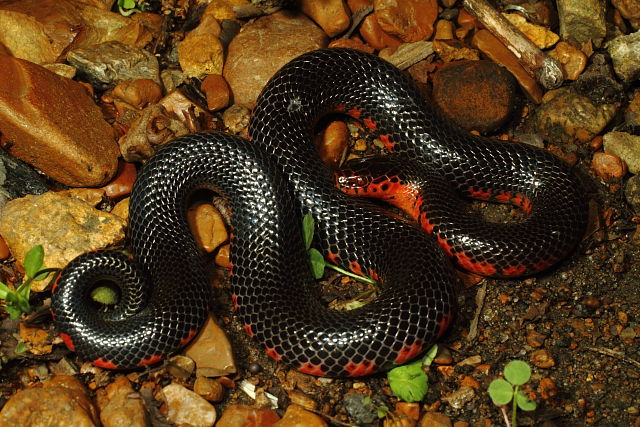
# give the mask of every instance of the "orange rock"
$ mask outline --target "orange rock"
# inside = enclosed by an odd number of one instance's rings
[[[570,80],[576,80],[585,68],[587,61],[587,56],[580,50],[574,47],[565,41],[562,41],[557,44],[555,48],[549,52],[550,55],[558,60],[562,65],[565,72],[565,77]]]
[[[555,366],[555,362],[550,352],[544,349],[540,349],[532,352],[530,356],[530,360],[533,365],[539,368],[549,368]]]
[[[129,195],[132,191],[133,185],[137,176],[136,166],[132,163],[126,162],[119,162],[118,171],[115,178],[110,183],[103,187],[106,195],[111,198],[117,198]]]
[[[348,9],[342,0],[330,0],[320,2],[316,0],[302,0],[298,2],[301,11],[316,22],[325,32],[330,37],[334,37],[348,29],[351,21]]]
[[[347,125],[341,121],[333,121],[328,125],[323,134],[322,140],[318,146],[318,154],[324,163],[332,167],[338,167],[345,157],[347,151],[350,134]]]
[[[215,262],[218,266],[229,269],[233,266],[230,261],[230,246],[231,245],[227,244],[220,247],[215,257]]]
[[[219,381],[205,377],[201,376],[196,378],[193,387],[193,391],[207,400],[211,402],[219,402],[223,400],[224,394],[224,387]]]
[[[369,53],[373,53],[375,50],[374,48],[363,43],[359,38],[356,37],[347,39],[345,38],[341,39],[337,39],[331,42],[328,47],[332,48],[334,47],[349,48],[358,50]]]
[[[347,0],[347,5],[352,13],[354,13],[359,9],[363,7],[373,6],[372,5],[373,1],[371,0]]]
[[[304,409],[297,405],[293,404],[288,406],[283,418],[272,425],[275,427],[300,427],[304,426],[315,427],[325,427],[327,424],[322,417]]]
[[[476,380],[472,377],[468,375],[464,377],[460,383],[460,386],[467,386],[472,387],[476,389],[480,389],[480,386],[477,380]]]
[[[532,347],[539,347],[543,346],[546,339],[546,336],[534,330],[529,330],[527,334],[526,340],[528,344]]]
[[[158,102],[162,96],[162,89],[159,84],[149,79],[137,79],[135,80],[125,81],[120,83],[113,88],[113,97],[122,101],[123,101],[137,109],[140,109],[149,104]]]
[[[360,34],[364,41],[365,41],[375,49],[380,50],[386,47],[398,47],[403,42],[398,38],[386,33],[379,24],[374,14],[369,14],[362,22],[360,26]]]
[[[442,413],[438,412],[428,411],[422,418],[419,423],[419,427],[452,427],[452,423],[449,417]]]
[[[487,30],[482,29],[476,32],[472,39],[472,45],[481,51],[493,61],[506,67],[514,76],[522,88],[534,102],[540,103],[542,99],[542,91],[534,78],[530,76],[519,62],[516,56],[493,35]]]
[[[403,42],[414,42],[429,39],[433,33],[435,21],[438,15],[438,7],[437,0],[405,0],[401,2],[394,0],[375,0],[374,5],[375,15],[379,24],[386,33],[399,37]]]
[[[230,97],[230,89],[226,81],[222,75],[216,74],[209,74],[203,81],[200,88],[206,93],[208,110],[215,111],[225,108],[229,105]]]
[[[450,21],[445,19],[441,19],[437,21],[435,31],[434,40],[449,40],[455,38],[453,33],[455,29],[455,25]]]
[[[11,254],[9,248],[6,243],[4,239],[0,235],[0,260],[6,260]]]
[[[618,157],[612,154],[598,152],[594,154],[592,161],[592,166],[596,174],[606,182],[613,182],[622,179],[627,173],[627,164]]]
[[[396,413],[405,415],[409,418],[418,421],[420,414],[420,404],[413,402],[412,403],[406,402],[397,402],[396,405]]]
[[[230,342],[221,328],[211,315],[200,332],[184,351],[184,355],[192,359],[197,365],[196,376],[217,377],[225,375],[233,374],[237,371]]]
[[[240,405],[228,405],[224,412],[216,424],[216,427],[227,427],[250,426],[271,427],[281,418],[272,410],[268,409],[256,409],[251,407]]]
[[[212,252],[229,238],[224,222],[220,213],[213,205],[207,204],[201,204],[187,210],[187,217],[199,247],[206,252]]]
[[[433,49],[444,62],[448,62],[457,61],[463,59],[474,60],[479,60],[479,54],[477,50],[470,48],[459,40],[434,40],[432,43]]]
[[[557,394],[557,390],[555,384],[551,378],[541,378],[539,385],[538,390],[540,394],[543,399],[547,400],[556,396]]]
[[[59,76],[33,63],[0,54],[0,75],[13,77],[9,79],[0,79],[0,131],[6,141],[12,142],[4,148],[12,155],[31,164],[52,178],[66,185],[77,187],[103,186],[116,172],[119,153],[112,128],[103,118],[101,112],[82,86],[71,80]]]

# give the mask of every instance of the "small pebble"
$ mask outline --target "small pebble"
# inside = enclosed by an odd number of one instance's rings
[[[555,361],[552,356],[550,352],[544,349],[540,349],[532,352],[530,356],[530,360],[533,365],[539,368],[549,368],[555,366]]]
[[[627,174],[627,167],[626,163],[616,156],[612,154],[598,152],[594,154],[592,161],[592,166],[596,175],[603,179],[606,182],[613,182],[621,179]]]

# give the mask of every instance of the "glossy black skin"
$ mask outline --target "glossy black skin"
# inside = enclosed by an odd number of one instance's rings
[[[138,266],[112,252],[98,252],[81,256],[64,270],[54,294],[53,308],[59,331],[69,335],[77,351],[87,360],[105,360],[120,368],[136,367],[146,359],[175,351],[206,319],[209,287],[206,268],[186,224],[186,199],[196,188],[211,188],[225,196],[231,205],[233,228],[231,285],[240,318],[257,342],[275,358],[315,375],[339,376],[362,375],[385,369],[426,349],[445,329],[455,308],[452,284],[455,280],[451,264],[431,238],[409,222],[390,217],[365,200],[349,197],[335,189],[332,173],[319,161],[311,142],[315,124],[330,111],[359,108],[362,117],[374,120],[378,132],[389,136],[400,156],[431,164],[463,196],[470,186],[520,192],[543,204],[550,192],[559,205],[551,230],[533,230],[524,244],[535,249],[535,256],[563,257],[576,245],[584,228],[584,206],[582,190],[568,167],[549,153],[519,144],[501,143],[474,137],[448,124],[420,97],[416,88],[397,69],[376,57],[353,50],[333,49],[310,52],[290,62],[270,80],[259,98],[249,129],[251,142],[220,133],[201,133],[178,138],[157,152],[144,167],[135,185],[130,206],[131,245]],[[301,217],[310,212],[316,220],[316,242],[325,253],[335,255],[342,266],[378,275],[385,287],[377,299],[364,307],[346,312],[333,312],[320,303],[310,272],[301,234]],[[122,301],[115,320],[104,320],[87,305],[87,289],[97,277],[114,277],[126,287],[138,288],[140,275],[151,285],[146,291],[132,291],[132,301]],[[532,253],[515,248],[515,256],[493,246],[493,240],[467,247],[460,243],[460,250],[481,251],[493,249],[498,255],[481,255],[496,262],[513,260],[528,266]],[[457,245],[456,234],[465,226],[439,224],[437,232]]]

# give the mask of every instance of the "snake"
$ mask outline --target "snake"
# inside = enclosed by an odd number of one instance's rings
[[[231,218],[230,285],[231,299],[242,327],[271,358],[314,376],[351,377],[376,373],[413,360],[441,338],[455,318],[457,307],[455,266],[490,277],[517,277],[538,273],[568,256],[580,242],[586,226],[586,198],[583,185],[573,168],[548,151],[522,143],[494,140],[464,131],[442,115],[403,72],[379,57],[353,49],[333,48],[310,51],[286,63],[265,85],[252,112],[247,139],[221,132],[199,132],[179,137],[161,147],[141,169],[131,194],[129,220],[130,254],[108,249],[82,254],[64,268],[54,284],[52,308],[55,322],[66,345],[84,358],[103,368],[130,369],[154,363],[188,343],[197,333],[209,315],[211,267],[194,242],[185,214],[194,191],[211,189],[227,200]],[[328,260],[350,271],[376,279],[382,287],[374,300],[350,311],[328,309],[312,274],[301,223],[306,214],[315,219],[314,244]],[[389,155],[353,161],[341,172],[324,165],[313,142],[320,123],[334,114],[348,115],[378,137]],[[497,224],[469,211],[466,197],[508,203],[527,213],[522,220]],[[91,291],[104,282],[116,287],[119,302],[106,313],[90,301]],[[377,197],[407,208],[409,219],[368,198]]]

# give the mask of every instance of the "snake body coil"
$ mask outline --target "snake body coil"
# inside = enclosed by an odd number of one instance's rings
[[[190,340],[207,317],[209,283],[205,264],[194,243],[185,218],[187,199],[196,188],[212,188],[226,197],[232,210],[233,231],[231,256],[233,301],[248,333],[274,358],[313,375],[352,376],[369,374],[406,361],[422,352],[442,334],[452,319],[455,304],[453,290],[454,274],[445,252],[464,268],[492,276],[507,277],[538,272],[567,255],[577,245],[585,226],[585,195],[569,167],[548,152],[520,144],[492,141],[463,132],[440,117],[398,69],[373,56],[353,50],[331,49],[310,52],[290,62],[271,79],[260,96],[249,129],[251,141],[219,133],[201,133],[178,138],[158,151],[144,167],[135,186],[130,205],[130,234],[136,265],[123,255],[106,251],[87,254],[75,259],[62,273],[54,293],[53,309],[58,327],[70,347],[101,366],[127,368],[151,363]],[[392,218],[366,200],[350,197],[335,189],[334,176],[320,161],[311,142],[316,124],[327,113],[339,111],[358,118],[380,135],[402,169],[403,164],[434,185],[415,197],[416,218],[432,237],[402,219]],[[350,270],[376,277],[385,285],[381,295],[369,305],[347,312],[334,312],[319,303],[302,239],[301,217],[310,212],[316,221],[316,239],[327,257]],[[465,213],[453,194],[510,202],[531,212],[523,223],[502,225],[487,223]],[[105,319],[87,305],[91,285],[106,278],[122,286],[119,307]]]

